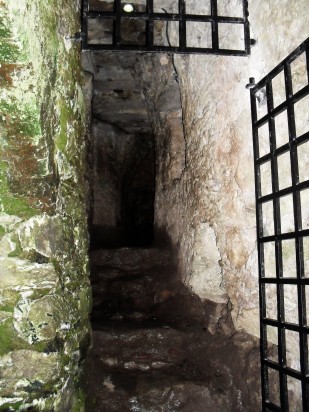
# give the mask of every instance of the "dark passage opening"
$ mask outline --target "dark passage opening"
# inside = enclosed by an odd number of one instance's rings
[[[135,68],[136,55],[120,54],[114,55],[110,53],[102,54],[97,53],[94,57],[96,68],[96,73],[94,77],[94,95],[92,108],[93,116],[93,179],[92,191],[93,205],[90,225],[91,229],[91,249],[140,246],[150,246],[153,240],[154,203],[155,187],[155,148],[153,134],[149,120],[146,105],[141,96],[141,88]]]
[[[124,232],[122,237],[126,243],[131,246],[146,246],[152,243],[153,237],[154,194],[155,180],[155,167],[154,144],[153,138],[146,136],[140,135],[135,137],[136,143],[132,150],[130,158],[128,160],[121,184],[121,220]]]
[[[96,141],[96,145],[93,194],[94,204],[92,219],[91,242],[92,249],[131,246],[147,246],[152,243],[153,235],[153,228],[155,173],[154,141],[152,135],[136,134],[124,134],[120,131],[121,136],[114,138],[114,134],[98,135]],[[104,128],[113,129],[108,125],[104,125]]]

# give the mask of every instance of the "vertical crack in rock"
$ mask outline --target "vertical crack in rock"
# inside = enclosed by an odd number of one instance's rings
[[[175,61],[175,56],[173,53],[171,57],[172,61],[172,64],[174,72],[174,78],[178,86],[179,92],[180,102],[181,118],[183,134],[184,144],[184,151],[185,149],[184,158],[184,167],[181,173],[180,179],[182,177],[185,172],[187,168],[187,141],[186,128],[184,120],[184,112],[183,97],[182,90],[180,86],[180,81],[179,74]],[[167,23],[167,27],[168,29],[168,25]]]
[[[184,167],[182,171],[181,178],[183,175],[186,171],[188,165],[187,164],[187,153],[188,147],[186,129],[184,118],[184,114],[183,97],[181,88],[179,82],[179,77],[177,69],[174,60],[174,55],[173,57],[173,65],[175,72],[175,79],[178,85],[179,89],[180,100],[181,110],[181,118],[183,134],[184,144],[184,151],[185,149],[184,158]]]

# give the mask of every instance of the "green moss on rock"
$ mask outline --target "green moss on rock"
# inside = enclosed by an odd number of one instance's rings
[[[59,349],[59,345],[56,340],[50,341],[46,341],[36,342],[32,344],[28,342],[21,338],[15,329],[13,324],[12,319],[8,319],[0,323],[0,330],[1,334],[0,339],[0,364],[1,362],[1,357],[15,350],[30,350],[35,351],[39,353],[45,353],[47,354],[52,353],[56,353]]]
[[[0,311],[5,312],[13,313],[14,311],[14,305],[10,304],[1,304],[0,307]]]
[[[0,199],[2,212],[15,221],[6,232],[3,240],[0,272],[0,321],[2,336],[0,355],[0,378],[4,384],[0,396],[8,398],[0,407],[22,410],[46,411],[83,410],[83,396],[78,389],[80,372],[79,365],[89,345],[89,322],[90,298],[88,272],[87,189],[85,181],[86,167],[86,145],[85,141],[86,117],[80,84],[81,76],[79,45],[66,41],[65,37],[79,31],[79,11],[76,3],[63,0],[8,0],[0,1],[0,26],[3,31],[0,41],[0,86]]]
[[[5,235],[6,231],[4,227],[0,225],[0,241],[4,235]]]
[[[38,213],[36,209],[29,204],[29,200],[21,196],[12,193],[9,187],[7,180],[7,165],[3,162],[0,161],[0,204],[3,212],[12,215],[21,217],[25,219],[32,217]]]
[[[70,107],[68,106],[63,102],[60,106],[60,130],[59,134],[56,138],[56,145],[57,149],[61,151],[65,151],[68,139],[67,140],[68,134],[68,126],[74,117],[74,114]]]
[[[23,248],[22,250],[21,245],[19,239],[17,235],[13,235],[11,239],[14,242],[15,246],[14,250],[13,251],[9,253],[8,257],[13,257],[11,258],[18,257],[22,257],[23,255]]]
[[[81,389],[79,389],[77,393],[77,395],[72,406],[72,412],[84,412],[84,408],[85,402],[86,397],[84,391]]]
[[[23,401],[21,400],[15,400],[17,401],[11,400],[13,401],[4,402],[0,407],[0,411],[5,412],[17,411],[20,410],[21,405],[22,407]]]
[[[14,328],[13,322],[13,318],[9,317],[8,319],[0,323],[0,357],[14,350],[24,349],[28,349],[29,345],[19,338],[18,334]],[[3,308],[0,309],[3,310]]]
[[[11,63],[15,62],[19,59],[20,55],[20,51],[17,45],[13,43],[12,38],[12,33],[10,29],[8,21],[6,17],[6,11],[4,7],[4,3],[0,1],[0,9],[2,12],[2,16],[0,13],[0,63]]]

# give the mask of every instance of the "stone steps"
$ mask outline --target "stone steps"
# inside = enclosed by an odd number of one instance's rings
[[[163,251],[155,248],[119,248],[116,249],[93,251],[91,255],[92,265],[92,273],[91,280],[93,288],[93,311],[92,315],[93,319],[99,319],[106,320],[108,319],[141,320],[153,318],[159,306],[177,293],[181,287],[180,282],[175,282],[173,265],[169,253]]]
[[[100,363],[113,368],[120,369],[147,371],[171,367],[172,365],[179,364],[185,360],[186,356],[185,346],[188,346],[187,335],[183,332],[167,327],[149,327],[133,329],[131,328],[118,328],[110,330],[93,330],[93,345],[95,349],[95,355]]]
[[[114,301],[114,308],[118,307],[124,309],[126,308],[134,310],[143,310],[147,311],[152,310],[161,298],[160,295],[160,286],[154,277],[147,275],[137,275],[133,277],[132,276],[109,280],[94,279],[92,283],[94,287],[93,297],[94,305],[102,306],[106,302]],[[166,290],[166,299],[173,293],[172,290]]]
[[[189,292],[177,278],[170,253],[156,248],[120,248],[116,249],[92,251],[91,256],[93,295],[94,304],[92,318],[92,348],[89,352],[85,364],[85,382],[87,394],[86,412],[225,412],[258,412],[259,399],[252,398],[250,389],[259,376],[258,360],[259,356],[257,345],[241,333],[236,333],[231,337],[222,333],[210,334],[205,323],[205,306],[196,295]],[[242,376],[251,377],[252,382],[244,381]]]
[[[235,412],[236,410],[230,402],[228,398],[229,392],[216,392],[207,381],[193,381],[183,378],[159,372],[151,373],[144,373],[113,371],[106,371],[98,376],[91,388],[93,395],[88,398],[86,406],[86,412],[174,412],[178,411],[185,412]]]
[[[87,369],[96,370],[95,385],[98,387],[92,387],[94,395],[92,399],[93,404],[88,400],[88,410],[101,412],[108,411],[138,411],[142,412],[157,411],[191,411],[192,406],[196,412],[209,411],[213,412],[232,411],[229,402],[229,391],[219,394],[212,385],[217,383],[211,377],[214,373],[212,368],[207,365],[198,365],[191,357],[190,341],[197,341],[187,333],[162,325],[156,324],[152,326],[150,321],[143,325],[132,323],[113,323],[108,325],[108,323],[94,325],[99,328],[93,331],[93,346],[91,358],[88,358]],[[217,380],[223,379],[218,373]]]
[[[252,380],[256,379],[254,372],[258,371],[252,351],[252,347],[245,357],[240,356],[244,342],[241,335],[237,334],[231,339],[221,336],[214,336],[203,330],[187,331],[180,331],[163,324],[152,322],[133,323],[119,322],[107,322],[94,325],[92,349],[86,361],[86,385],[88,385],[88,399],[87,412],[123,411],[156,412],[174,411],[215,412],[259,411],[254,405],[259,405],[255,399],[251,400],[247,382],[242,381],[242,376],[250,371],[252,375]],[[249,409],[243,408],[243,403],[249,405]]]
[[[135,373],[107,372],[100,377],[93,388],[95,393],[99,393],[99,396],[93,396],[88,402],[86,407],[87,412],[121,412],[125,411],[136,412],[162,412],[169,411],[174,412],[178,411],[185,412],[236,412],[228,399],[229,393],[223,392],[215,392],[209,383],[204,381],[192,381],[162,373],[148,374],[143,373],[137,374]]]
[[[171,260],[170,253],[164,250],[157,248],[134,248],[122,247],[124,248],[110,249],[102,249],[94,250],[90,253],[91,265],[93,267],[109,268],[121,270],[127,274],[136,273],[140,274],[151,270],[152,272],[158,268],[162,268],[170,266],[174,263]]]

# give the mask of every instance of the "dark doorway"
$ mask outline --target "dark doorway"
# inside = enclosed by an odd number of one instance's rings
[[[121,184],[121,222],[123,226],[125,242],[130,246],[146,246],[152,243],[153,237],[154,193],[155,181],[155,168],[154,141],[152,137],[138,135],[135,139],[135,144],[132,148],[131,155],[127,160]]]
[[[149,246],[152,242],[153,236],[155,173],[154,139],[152,135],[136,134],[128,134],[118,130],[118,136],[110,125],[101,125],[96,128],[102,131],[103,136],[95,132],[96,137],[94,159],[93,207],[91,230],[91,249],[130,246]],[[108,131],[113,131],[109,135]]]
[[[90,222],[91,232],[91,249],[139,246],[148,246],[152,243],[153,235],[155,184],[155,149],[154,138],[145,102],[142,96],[138,70],[136,68],[136,54],[122,53],[117,54],[109,53],[98,53],[93,55],[95,64],[94,87],[94,95],[92,103],[93,127],[93,165],[92,194],[93,202]]]

